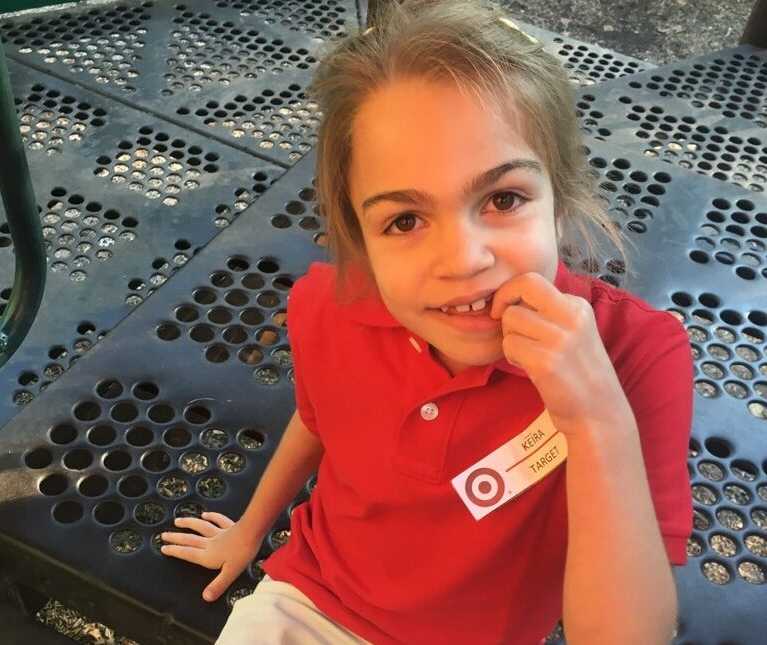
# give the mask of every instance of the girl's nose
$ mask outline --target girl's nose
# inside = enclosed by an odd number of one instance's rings
[[[458,221],[453,221],[442,226],[442,234],[435,239],[437,246],[436,253],[439,260],[439,266],[443,275],[453,277],[462,277],[471,276],[493,265],[494,258],[488,242],[487,231],[482,231],[467,218],[459,218]]]

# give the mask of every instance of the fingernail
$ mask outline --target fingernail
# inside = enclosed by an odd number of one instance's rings
[[[211,595],[209,592],[205,592],[203,595],[204,599],[210,601],[211,597]]]

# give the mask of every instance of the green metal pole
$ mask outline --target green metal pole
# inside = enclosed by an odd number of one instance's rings
[[[0,189],[15,253],[15,272],[12,293],[0,322],[0,366],[4,365],[22,343],[33,323],[44,293],[46,274],[46,257],[37,205],[21,137],[2,42],[0,40]]]

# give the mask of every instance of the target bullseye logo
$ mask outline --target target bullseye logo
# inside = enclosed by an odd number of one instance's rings
[[[485,507],[494,505],[501,500],[505,492],[505,482],[501,475],[495,470],[491,468],[483,467],[474,470],[469,474],[465,482],[465,491],[469,500],[476,505]]]

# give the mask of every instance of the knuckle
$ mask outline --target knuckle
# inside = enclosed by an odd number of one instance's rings
[[[585,299],[574,295],[571,299],[571,308],[572,314],[570,320],[574,329],[581,329],[587,325],[593,313],[591,306]]]
[[[589,302],[580,296],[575,296],[576,309],[578,313],[584,321],[593,316],[593,310]]]

